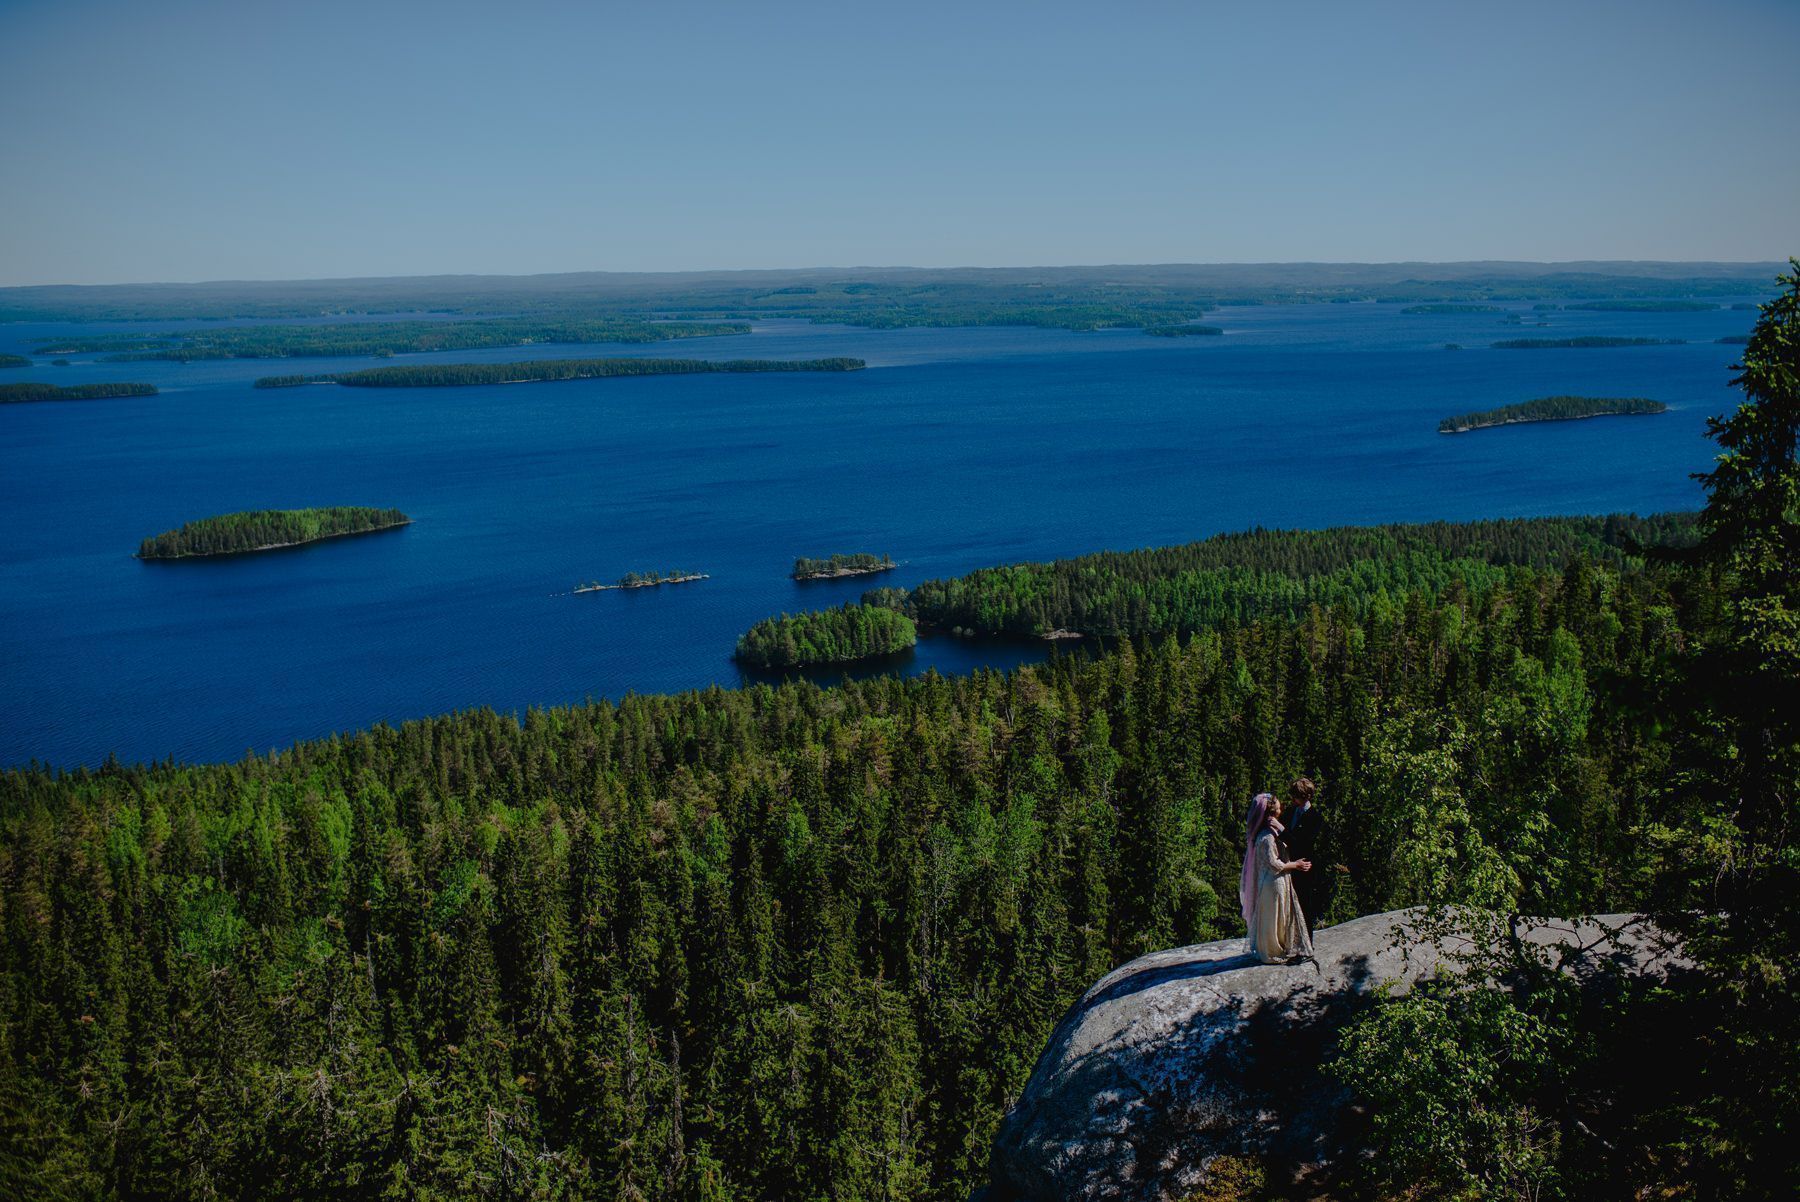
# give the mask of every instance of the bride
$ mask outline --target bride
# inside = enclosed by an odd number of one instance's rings
[[[1248,950],[1265,963],[1276,963],[1298,957],[1312,957],[1313,949],[1291,877],[1291,873],[1311,870],[1310,860],[1282,861],[1278,837],[1284,829],[1279,820],[1282,804],[1270,793],[1261,793],[1254,797],[1247,824],[1247,840],[1240,887],[1241,909],[1248,927]]]

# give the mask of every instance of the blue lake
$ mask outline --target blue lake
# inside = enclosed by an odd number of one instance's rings
[[[1691,508],[1702,498],[1690,475],[1711,463],[1704,418],[1733,406],[1729,366],[1740,349],[1711,340],[1749,331],[1754,313],[1523,313],[1524,326],[1501,325],[1498,314],[1404,315],[1396,304],[1232,307],[1207,316],[1226,336],[1167,340],[1124,331],[872,330],[771,321],[742,336],[647,347],[544,347],[406,357],[456,361],[629,354],[777,358],[858,355],[871,369],[852,374],[659,377],[475,388],[253,390],[258,375],[370,366],[371,360],[101,364],[91,355],[5,372],[4,381],[148,380],[160,397],[0,407],[0,764],[232,758],[335,732],[481,705],[503,710],[746,681],[729,657],[738,633],[766,615],[843,603],[874,583],[905,585],[998,563],[1180,542],[1241,528]],[[211,513],[338,504],[397,506],[416,520],[402,531],[229,560],[147,565],[131,558],[141,538]],[[1434,432],[1440,416],[1563,393],[1657,398],[1673,406],[1667,416],[1509,427],[1451,438]],[[1032,661],[1042,647],[929,638],[890,670],[951,672]],[[891,553],[903,566],[883,577],[798,585],[786,578],[794,556],[860,550]],[[1593,350],[1492,351],[1492,340],[1589,334],[1687,338],[1689,345]],[[710,572],[710,580],[657,590],[570,595],[576,581],[670,567]],[[48,335],[178,326],[0,325],[0,351],[22,353]]]

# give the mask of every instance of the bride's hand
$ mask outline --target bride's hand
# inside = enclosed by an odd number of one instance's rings
[[[1310,871],[1312,866],[1310,860],[1301,860],[1296,862],[1296,870],[1303,872]]]

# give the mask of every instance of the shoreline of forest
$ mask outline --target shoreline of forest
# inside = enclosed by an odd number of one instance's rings
[[[1537,424],[1581,421],[1613,417],[1656,416],[1656,412],[1605,412],[1556,417],[1518,417],[1489,422],[1476,423],[1447,429],[1439,429],[1439,435],[1453,435],[1518,424]]]
[[[878,566],[851,568],[841,568],[812,572],[804,575],[794,574],[790,578],[797,582],[805,582],[862,576],[879,574],[895,570],[899,565],[890,562]]]
[[[145,555],[140,552],[134,553],[132,557],[144,562],[167,562],[190,559],[218,559],[307,546],[326,541],[378,533],[399,528],[413,524],[414,519],[408,518],[402,521],[389,523],[360,530],[334,532],[306,539],[219,551],[201,552],[189,552],[172,555]]]

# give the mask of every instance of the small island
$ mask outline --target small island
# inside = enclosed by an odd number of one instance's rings
[[[1160,337],[1206,336],[1219,336],[1224,334],[1224,329],[1216,326],[1184,323],[1178,324],[1144,326],[1141,331],[1143,334]]]
[[[1440,434],[1455,434],[1504,425],[1537,422],[1576,420],[1604,416],[1661,414],[1667,411],[1667,404],[1643,398],[1599,398],[1568,396],[1557,396],[1538,399],[1485,411],[1473,412],[1441,420],[1438,429]]]
[[[1750,340],[1750,335],[1729,335],[1720,337],[1714,340],[1716,344],[1725,345],[1747,345]]]
[[[604,591],[639,589],[686,583],[709,578],[707,574],[683,570],[674,571],[630,572],[611,584],[592,581],[576,586],[573,591],[577,594]]]
[[[904,650],[916,644],[917,634],[914,620],[896,610],[862,604],[847,604],[841,608],[766,619],[756,624],[738,640],[734,658],[753,669],[775,670],[852,662]]]
[[[65,387],[41,383],[0,384],[0,403],[20,403],[54,401],[74,401],[128,397],[143,397],[159,395],[154,385],[140,383],[101,383],[74,385]]]
[[[334,507],[291,510],[248,511],[204,518],[144,540],[136,556],[146,561],[234,555],[294,547],[322,540],[394,529],[410,524],[412,519],[398,510],[361,507]]]
[[[1412,305],[1399,310],[1404,315],[1435,315],[1493,313],[1502,311],[1498,306],[1482,304],[1438,303]]]
[[[1497,341],[1491,344],[1493,349],[1521,350],[1542,349],[1580,349],[1680,345],[1686,344],[1684,339],[1637,337],[1602,336],[1582,336],[1564,339],[1526,338]]]
[[[858,554],[834,554],[824,559],[801,557],[795,560],[791,576],[794,581],[805,581],[875,574],[892,570],[897,566],[889,555]]]
[[[620,357],[593,359],[569,359],[500,363],[425,364],[375,368],[331,375],[295,375],[264,377],[255,381],[256,388],[277,388],[329,382],[348,387],[389,388],[449,387],[567,381],[625,376],[720,373],[803,372],[839,372],[860,370],[867,366],[863,360],[843,357],[793,361],[759,360],[713,360]]]
[[[27,357],[14,354],[0,354],[0,368],[30,367],[32,361]]]

